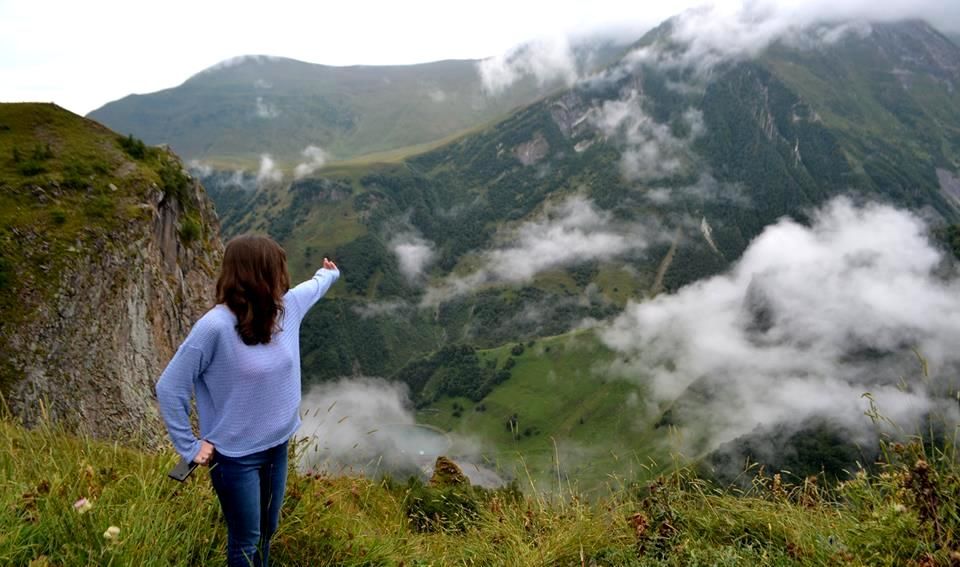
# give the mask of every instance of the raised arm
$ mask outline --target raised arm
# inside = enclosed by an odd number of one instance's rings
[[[318,270],[311,279],[301,283],[296,286],[288,292],[289,297],[295,304],[301,316],[304,316],[315,303],[326,294],[330,287],[340,276],[340,272],[336,264],[324,257],[324,262],[323,267]]]

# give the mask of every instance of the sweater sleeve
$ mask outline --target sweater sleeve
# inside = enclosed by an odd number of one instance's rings
[[[161,375],[156,385],[156,392],[161,414],[175,449],[185,459],[192,461],[199,451],[201,444],[194,434],[190,421],[191,402],[194,392],[194,387],[212,358],[211,340],[216,340],[211,334],[202,332],[200,321],[177,351]]]
[[[311,279],[299,284],[288,292],[290,298],[295,305],[299,314],[303,317],[318,300],[323,297],[331,286],[340,276],[340,271],[320,268]]]

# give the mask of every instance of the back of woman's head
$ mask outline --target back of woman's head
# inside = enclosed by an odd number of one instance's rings
[[[268,237],[253,235],[242,235],[229,240],[225,250],[222,267],[216,286],[217,303],[225,303],[238,318],[237,330],[246,345],[269,344],[273,332],[278,329],[278,322],[283,313],[283,297],[289,288],[289,278],[284,250],[274,241]]]

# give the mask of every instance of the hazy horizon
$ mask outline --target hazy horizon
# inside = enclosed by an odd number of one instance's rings
[[[142,94],[175,87],[202,70],[239,56],[260,54],[334,66],[367,65],[408,65],[442,60],[497,58],[526,41],[549,46],[554,55],[569,49],[570,39],[600,32],[635,38],[667,18],[696,6],[709,6],[721,17],[762,29],[772,22],[790,23],[837,19],[865,19],[883,21],[920,17],[946,32],[960,32],[960,7],[936,1],[871,3],[861,0],[803,2],[799,0],[717,0],[706,3],[695,0],[676,0],[644,5],[613,0],[510,3],[500,0],[477,7],[429,0],[404,4],[366,2],[340,6],[304,6],[284,1],[267,8],[259,4],[214,2],[192,5],[178,0],[164,5],[164,10],[147,12],[117,0],[102,0],[81,5],[46,1],[16,3],[6,0],[0,2],[0,101],[51,101],[82,115],[129,94]]]

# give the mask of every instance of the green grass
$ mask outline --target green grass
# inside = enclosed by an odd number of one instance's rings
[[[515,359],[511,378],[498,386],[484,399],[475,403],[463,398],[443,399],[418,413],[418,420],[466,438],[482,440],[482,459],[502,472],[505,476],[556,488],[558,473],[561,485],[577,485],[581,491],[600,491],[612,477],[647,477],[663,470],[662,464],[669,460],[667,430],[652,427],[659,415],[651,415],[645,408],[643,391],[636,384],[614,378],[608,368],[614,357],[591,332],[585,331],[537,340],[519,355],[510,354],[513,344],[478,352],[482,362],[496,361],[498,368],[503,368],[509,358]],[[507,426],[515,414],[514,425]],[[457,413],[455,404],[464,409]]]
[[[700,479],[682,466],[650,481],[616,483],[610,495],[591,501],[575,491],[501,490],[496,492],[467,488],[432,488],[413,482],[291,474],[272,553],[277,565],[433,565],[602,565],[951,565],[958,557],[956,534],[960,528],[960,470],[954,450],[932,450],[919,443],[885,446],[888,458],[876,474],[860,473],[833,489],[823,489],[814,477],[792,486],[774,477],[757,477],[748,491],[725,490]],[[181,486],[164,475],[177,459],[170,453],[157,454],[69,435],[49,424],[27,431],[7,417],[0,419],[0,565],[224,565],[225,528],[205,469]],[[92,508],[81,515],[73,506],[81,497],[90,500]],[[113,540],[103,535],[111,525],[120,529]],[[431,522],[421,514],[429,510],[439,515]],[[471,512],[451,521],[458,510]]]

